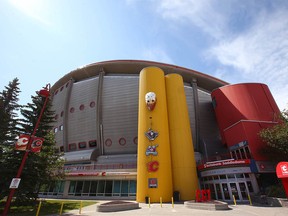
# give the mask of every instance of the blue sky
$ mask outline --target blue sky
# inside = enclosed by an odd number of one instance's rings
[[[206,73],[231,83],[260,82],[268,85],[280,109],[287,108],[288,98],[288,1],[283,0],[180,0],[62,0],[0,0],[0,90],[16,77],[20,79],[20,105],[31,101],[29,97],[48,83],[52,85],[60,78],[74,69],[94,62],[123,59],[135,59],[156,61],[180,66]]]

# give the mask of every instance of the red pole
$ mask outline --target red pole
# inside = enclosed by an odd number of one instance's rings
[[[20,178],[21,175],[26,161],[28,157],[28,155],[30,151],[33,138],[35,135],[41,120],[43,114],[47,104],[49,98],[49,94],[48,94],[46,95],[45,96],[45,101],[40,113],[33,131],[31,135],[28,143],[27,148],[22,159],[20,166],[17,173],[16,178]],[[11,201],[15,192],[16,189],[15,188],[11,188],[10,191],[9,196],[8,196],[4,210],[2,214],[2,216],[7,216],[8,212],[10,208]],[[50,85],[48,84],[45,89],[49,92]]]

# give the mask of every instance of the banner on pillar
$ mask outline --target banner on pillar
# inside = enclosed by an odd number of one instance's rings
[[[30,136],[28,135],[21,134],[18,139],[15,146],[15,150],[24,151],[26,150],[30,139]],[[41,151],[41,149],[44,139],[42,138],[36,137],[32,137],[31,140],[31,148],[30,146],[31,152],[37,153]]]
[[[15,150],[24,151],[27,149],[27,146],[29,142],[30,136],[28,135],[21,134],[18,139],[15,146]]]
[[[31,151],[37,153],[39,153],[41,150],[44,139],[42,138],[37,137],[33,137],[32,143],[31,146]]]

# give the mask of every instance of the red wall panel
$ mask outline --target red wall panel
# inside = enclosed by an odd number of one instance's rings
[[[238,84],[225,86],[215,90],[211,94],[218,124],[222,138],[223,143],[230,147],[243,141],[247,141],[251,152],[255,160],[266,160],[261,153],[264,144],[258,134],[261,129],[274,125],[280,113],[279,109],[274,99],[267,86],[267,85],[256,83],[247,83],[245,84]]]

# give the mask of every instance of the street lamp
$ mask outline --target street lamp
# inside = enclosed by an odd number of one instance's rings
[[[30,151],[32,142],[37,130],[43,114],[50,96],[50,84],[47,84],[46,87],[45,87],[38,92],[37,92],[39,96],[40,96],[46,99],[45,100],[43,105],[39,116],[37,120],[36,124],[28,142],[26,150],[24,154],[19,168],[17,173],[16,178],[20,178],[22,172],[27,158]],[[15,192],[15,188],[11,188],[10,191],[9,196],[8,196],[4,210],[2,214],[2,216],[7,216],[8,212],[10,207],[11,201]]]

